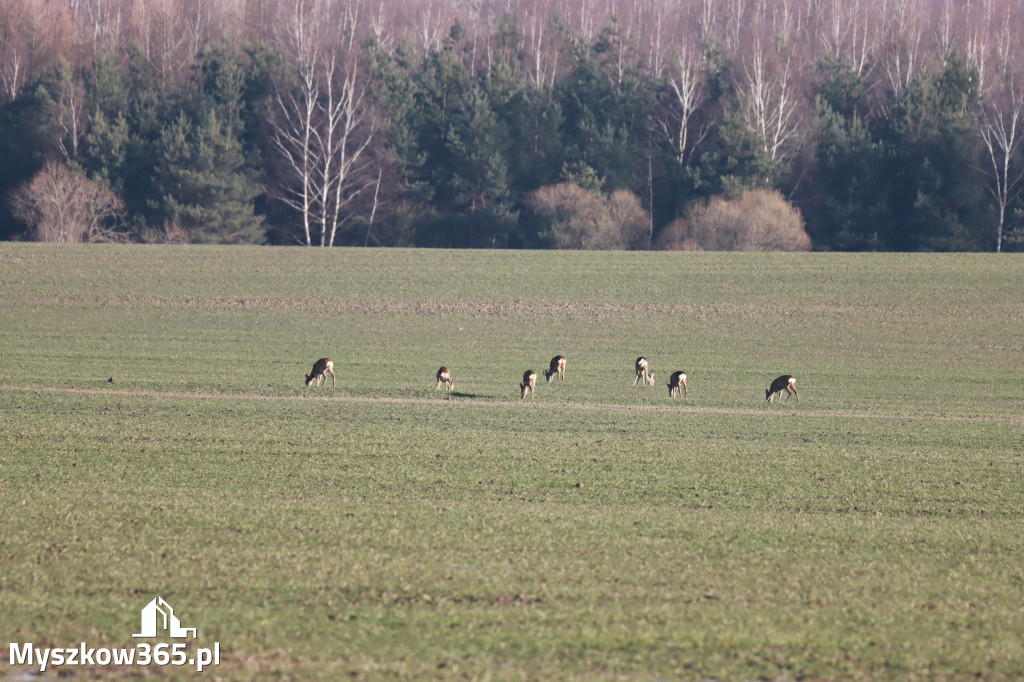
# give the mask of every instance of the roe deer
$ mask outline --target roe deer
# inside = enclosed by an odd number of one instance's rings
[[[557,355],[550,360],[550,369],[543,372],[549,384],[557,374],[560,381],[564,381],[564,374],[566,366],[566,360],[564,356],[560,355]]]
[[[332,375],[332,388],[336,385],[336,379],[334,371],[334,364],[332,360],[328,358],[321,358],[314,363],[311,373],[305,377],[305,384],[308,388],[315,382],[319,388],[322,380],[324,387],[326,384],[326,374]]]
[[[635,386],[642,378],[646,386],[654,386],[654,374],[649,369],[649,365],[647,359],[644,357],[638,357],[635,363],[636,378],[633,385]]]
[[[454,386],[454,381],[447,367],[442,366],[438,371],[436,375],[437,383],[435,390],[440,389],[441,385],[444,384],[447,391],[451,391]]]
[[[781,397],[781,393],[783,390],[787,391],[786,403],[792,395],[796,395],[798,403],[801,401],[795,387],[795,378],[790,375],[782,375],[773,380],[770,386],[766,391],[766,401],[771,402],[777,396]]]
[[[532,370],[527,370],[523,375],[522,383],[520,384],[521,392],[521,399],[525,399],[527,392],[529,392],[532,400],[534,399],[535,386],[537,378],[537,373]]]
[[[680,388],[682,388],[685,399],[687,396],[687,376],[685,372],[679,371],[675,371],[671,376],[667,385],[669,390],[670,397],[673,398],[677,396]]]

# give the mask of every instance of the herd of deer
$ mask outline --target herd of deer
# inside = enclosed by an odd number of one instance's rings
[[[326,358],[321,358],[314,363],[311,373],[306,376],[305,383],[308,388],[315,383],[319,387],[326,384],[326,377],[329,373],[332,378],[332,387],[336,385],[333,360]],[[786,403],[793,394],[800,401],[795,385],[795,378],[791,375],[781,375],[772,381],[766,392],[766,401],[771,402],[776,397],[781,397],[782,391],[786,390]],[[655,381],[654,376],[645,357],[639,357],[635,362],[635,374],[634,386],[643,381],[642,385],[653,386]],[[667,384],[670,398],[676,398],[681,388],[685,399],[687,395],[687,375],[680,370],[672,373]],[[549,384],[556,377],[563,382],[567,359],[561,355],[557,355],[551,359],[549,369],[543,372]],[[523,375],[520,385],[522,400],[528,393],[533,400],[537,378],[537,372],[528,369]],[[442,366],[436,373],[437,384],[435,390],[439,390],[443,384],[450,393],[454,387],[454,380],[448,367]]]

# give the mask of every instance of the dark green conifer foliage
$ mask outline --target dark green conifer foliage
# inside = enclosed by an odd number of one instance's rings
[[[165,218],[187,230],[193,242],[236,243],[263,243],[267,230],[264,219],[254,213],[254,200],[262,191],[246,164],[240,141],[230,133],[230,125],[222,121],[214,110],[210,109],[195,123],[183,113],[163,131],[158,145],[159,161],[156,167],[156,180],[161,193],[154,207]]]
[[[882,244],[879,232],[887,207],[885,150],[869,129],[870,114],[864,81],[847,62],[825,58],[818,67],[816,110],[818,124],[816,170],[821,190],[820,216],[815,235],[822,245],[844,250],[863,250],[880,248]]]
[[[888,168],[884,175],[888,187],[886,219],[880,230],[884,247],[895,250],[947,250],[984,248],[986,233],[972,230],[967,225],[979,223],[969,218],[979,210],[983,199],[971,146],[978,137],[973,108],[976,97],[977,74],[973,67],[967,67],[957,54],[950,56],[943,71],[937,75],[922,74],[900,93],[885,122],[883,141],[889,151]]]

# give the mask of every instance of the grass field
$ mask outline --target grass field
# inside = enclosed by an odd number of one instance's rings
[[[1024,662],[1024,257],[1013,255],[906,255],[510,252],[110,246],[70,247],[0,243],[0,679],[28,669],[10,665],[8,641],[44,647],[135,647],[141,608],[159,594],[199,636],[189,647],[221,646],[222,662],[202,675],[224,679],[938,679],[1021,679]],[[558,352],[569,358],[565,384],[538,384],[535,401],[519,401],[518,383],[524,369],[542,370]],[[782,372],[796,375],[802,402],[764,404],[764,388]],[[315,358],[334,358],[338,387],[306,388],[302,380]],[[646,355],[658,380],[655,388],[632,387],[634,359]],[[677,368],[689,373],[689,399],[670,400],[664,383]],[[435,390],[434,372],[449,365],[457,382],[451,397]],[[187,668],[149,668],[154,675],[190,677]],[[109,669],[106,675],[138,674],[139,669]],[[105,671],[63,668],[81,677]]]

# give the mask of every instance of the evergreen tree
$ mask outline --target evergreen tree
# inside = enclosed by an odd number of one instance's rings
[[[128,149],[130,142],[130,133],[127,120],[123,112],[119,113],[111,121],[101,108],[95,107],[89,118],[89,129],[85,139],[85,147],[77,165],[89,178],[102,184],[122,196],[125,192],[126,177],[130,172],[128,162]]]
[[[551,88],[536,88],[528,86],[516,90],[504,107],[496,108],[504,115],[511,139],[509,161],[513,187],[518,196],[523,196],[537,188],[557,181],[559,171],[565,161],[561,130],[564,120],[559,104]]]
[[[261,243],[265,240],[266,228],[263,218],[255,214],[253,201],[263,191],[247,167],[239,140],[230,133],[230,125],[221,121],[216,112],[211,109],[195,124],[183,113],[171,124],[165,128],[158,143],[159,159],[156,169],[156,179],[161,195],[154,208],[168,220],[186,229],[194,242],[236,243]]]
[[[240,52],[233,43],[221,41],[209,47],[200,55],[199,72],[199,90],[195,99],[200,109],[211,109],[216,111],[219,119],[226,128],[228,134],[240,140],[244,138],[246,131],[244,116],[246,105],[245,99],[246,75],[240,62]]]
[[[945,70],[936,76],[923,74],[901,93],[890,112],[883,139],[890,151],[885,179],[887,183],[887,219],[882,236],[886,248],[897,250],[935,249],[939,250],[982,249],[986,247],[984,230],[971,230],[970,225],[985,224],[977,218],[983,200],[974,160],[977,127],[972,113],[976,95],[977,73],[954,54],[947,60]]]
[[[819,63],[816,106],[818,126],[816,149],[816,180],[820,195],[820,204],[817,208],[815,238],[818,245],[845,250],[879,249],[882,245],[879,231],[887,211],[885,150],[874,137],[868,125],[869,113],[865,86],[862,78],[846,63],[840,60],[826,59]]]
[[[736,107],[726,110],[722,118],[712,129],[697,155],[697,160],[689,170],[689,176],[697,196],[727,195],[731,196],[748,189],[774,188],[780,172],[779,165],[770,158],[761,139],[745,122]]]
[[[492,109],[484,91],[478,86],[468,91],[453,113],[447,136],[447,155],[452,161],[452,171],[449,181],[454,210],[466,215],[468,232],[460,241],[467,246],[495,246],[500,238],[502,244],[507,242],[509,229],[514,221],[507,159],[508,131]]]
[[[420,80],[414,76],[414,49],[404,41],[398,44],[393,53],[386,52],[372,41],[367,48],[371,62],[370,72],[371,76],[370,86],[374,97],[380,108],[383,120],[385,144],[391,161],[397,169],[399,192],[406,194],[422,204],[431,200],[433,194],[431,185],[425,180],[427,156],[420,144],[420,129],[424,127],[420,91]]]
[[[102,51],[96,54],[90,67],[86,69],[83,79],[91,112],[101,112],[109,121],[125,115],[133,98],[133,90],[128,71],[119,63],[115,54],[109,51]]]
[[[448,137],[453,128],[452,118],[456,109],[468,95],[471,85],[470,75],[456,53],[453,43],[449,42],[441,50],[432,52],[427,57],[422,71],[417,79],[416,94],[416,111],[413,121],[417,128],[417,143],[424,156],[425,164],[421,167],[422,179],[430,184],[433,203],[441,212],[451,212],[456,198],[452,195],[450,177],[454,169],[454,160],[451,156]],[[452,34],[458,34],[457,27],[453,27]]]
[[[0,167],[0,197],[6,198],[11,190],[35,176],[43,166],[47,159],[56,156],[52,131],[46,120],[43,99],[37,95],[37,86],[30,86],[22,96],[0,107],[0,157],[4,160]],[[0,202],[0,238],[11,238],[24,230],[26,226],[12,216],[8,200]]]
[[[647,125],[653,110],[652,88],[639,75],[635,58],[623,42],[618,25],[614,24],[604,30],[592,46],[577,41],[570,46],[573,57],[572,70],[559,86],[560,107],[564,117],[562,135],[566,149],[565,160],[583,162],[594,168],[608,183],[606,190],[610,191],[617,188],[646,186]]]

